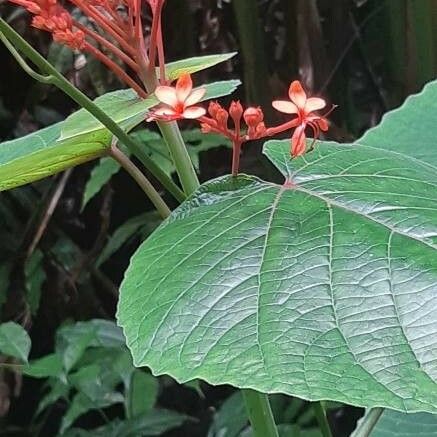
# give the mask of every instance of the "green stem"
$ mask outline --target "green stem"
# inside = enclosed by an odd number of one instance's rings
[[[381,416],[384,410],[383,408],[373,408],[367,412],[363,418],[359,421],[356,429],[351,436],[355,437],[368,437],[377,423]]]
[[[242,392],[249,418],[252,426],[253,436],[256,437],[278,437],[278,433],[268,398],[268,395],[249,389],[244,389]]]
[[[178,201],[183,201],[185,196],[182,192],[166,173],[145,153],[141,145],[132,138],[110,117],[82,92],[74,86],[65,78],[47,61],[2,19],[0,17],[0,33],[37,66],[40,70],[49,76],[42,76],[37,73],[33,72],[33,77],[38,80],[36,74],[42,78],[44,83],[49,83],[56,86],[69,96],[77,103],[88,111],[110,131],[120,142],[128,147],[146,167],[162,184]],[[18,55],[17,51],[11,52],[14,56]],[[32,70],[28,65],[25,71]],[[21,58],[20,64],[26,62]]]
[[[325,409],[322,403],[323,402],[314,402],[312,405],[317,420],[323,437],[332,437],[331,429],[330,428]]]
[[[149,198],[163,219],[167,218],[172,213],[159,194],[150,182],[144,175],[126,155],[114,145],[111,146],[110,154],[131,176],[137,183]]]
[[[188,195],[192,194],[199,186],[199,181],[186,147],[179,128],[177,122],[157,122],[158,126],[171,154],[174,163],[185,194]]]

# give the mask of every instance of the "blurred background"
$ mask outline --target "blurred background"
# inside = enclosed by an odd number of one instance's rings
[[[321,96],[338,107],[330,118],[333,124],[326,138],[343,142],[352,142],[377,123],[385,112],[401,104],[408,95],[419,91],[427,81],[434,80],[437,64],[437,0],[168,0],[164,13],[164,35],[168,61],[194,56],[237,51],[239,55],[226,63],[195,75],[197,84],[240,77],[243,84],[233,97],[249,104],[262,106],[270,123],[281,121],[271,109],[271,100],[285,97],[291,80],[300,79],[312,94]],[[94,193],[84,207],[84,191],[97,163],[90,163],[59,175],[12,191],[0,193],[0,321],[15,320],[29,330],[32,340],[32,357],[37,358],[51,353],[68,337],[62,329],[78,321],[96,318],[113,320],[117,301],[117,289],[130,256],[139,244],[159,223],[157,216],[129,177],[114,170],[114,176]],[[178,413],[181,418],[171,427],[156,428],[154,434],[135,434],[131,435],[202,436],[240,436],[246,420],[240,399],[230,387],[212,388],[203,383],[180,387],[167,377],[149,383],[153,405]],[[78,108],[58,90],[37,83],[24,73],[4,47],[0,45],[0,140],[13,139],[62,120]],[[76,380],[67,382],[67,392],[51,398],[41,407],[42,394],[53,393],[53,380],[22,378],[19,374],[0,369],[0,435],[47,436],[56,434],[81,386]],[[100,63],[52,42],[49,35],[29,27],[29,17],[22,9],[0,0],[0,14],[76,85],[92,97],[120,88],[121,84]],[[203,181],[229,172],[231,152],[220,139],[205,140],[190,124],[184,123],[185,134]],[[285,422],[295,421],[305,436],[317,436],[313,416],[304,402],[276,396],[273,401],[275,412]],[[95,409],[83,407],[73,435],[88,435],[84,431],[125,419],[123,411],[115,402]],[[330,403],[329,415],[335,436],[348,435],[362,411]],[[275,177],[261,155],[261,144],[247,143],[244,149],[241,170],[269,178]],[[136,134],[159,147],[157,137],[142,131]],[[116,430],[113,435],[129,435]],[[144,22],[150,26],[150,16]],[[118,388],[114,381],[111,390]]]

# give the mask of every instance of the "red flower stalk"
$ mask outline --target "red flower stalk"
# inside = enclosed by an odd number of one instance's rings
[[[266,135],[266,128],[264,122],[264,115],[260,107],[249,107],[245,111],[239,101],[232,101],[228,111],[224,109],[221,105],[216,102],[211,102],[208,109],[209,117],[202,116],[199,120],[201,123],[202,132],[207,133],[218,133],[232,140],[233,148],[232,173],[234,177],[238,174],[240,157],[242,144],[250,140],[259,139]],[[242,132],[241,128],[242,122],[242,118],[247,126],[246,132]],[[233,120],[233,129],[229,128],[228,122],[230,116]]]
[[[305,131],[308,126],[313,130],[314,138],[314,142],[320,135],[320,131],[327,131],[329,127],[326,117],[335,107],[322,117],[314,113],[314,111],[322,109],[326,106],[325,100],[315,97],[308,98],[300,82],[296,80],[290,84],[289,93],[290,101],[273,101],[272,106],[279,111],[288,114],[296,114],[298,117],[289,122],[276,128],[267,129],[268,136],[286,130],[284,127],[290,128],[297,127],[292,136],[291,155],[295,157],[304,154],[306,150],[306,136]]]

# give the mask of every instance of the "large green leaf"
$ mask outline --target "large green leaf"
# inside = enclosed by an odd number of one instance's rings
[[[437,411],[437,213],[437,169],[399,154],[370,147],[357,147],[332,143],[319,144],[315,151],[292,161],[289,155],[289,141],[271,141],[264,151],[285,176],[287,183],[281,186],[250,177],[224,178],[205,184],[144,242],[132,259],[122,286],[117,316],[137,366],[146,365],[156,374],[169,374],[181,382],[200,377],[213,384],[225,383],[266,392],[281,392],[312,400],[329,399],[367,407],[382,406],[404,411]]]
[[[358,143],[395,151],[420,159],[433,164],[437,164],[437,138],[435,132],[435,118],[431,114],[437,114],[437,80],[427,84],[420,93],[409,97],[402,106],[392,111],[385,114],[380,124],[374,128],[366,132],[362,138],[357,141]]]
[[[370,435],[372,437],[435,437],[437,434],[437,415],[433,415],[428,413],[418,413],[408,414],[387,410],[385,410]]]
[[[110,136],[105,133],[101,135],[81,135],[62,141],[57,140],[60,134],[62,122],[21,138],[0,144],[0,191],[26,184],[103,155],[105,153]]]

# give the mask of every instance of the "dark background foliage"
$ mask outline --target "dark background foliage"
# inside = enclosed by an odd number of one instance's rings
[[[432,31],[437,24],[437,0],[168,0],[164,16],[164,30],[168,61],[196,55],[238,51],[238,56],[226,63],[196,75],[198,83],[220,79],[241,78],[244,82],[235,96],[248,104],[262,105],[270,122],[279,116],[270,110],[272,98],[285,97],[290,80],[299,78],[312,93],[320,95],[339,106],[333,115],[329,139],[346,142],[355,139],[380,120],[383,113],[401,103],[407,95],[420,90],[424,83],[434,78],[437,65],[437,33]],[[15,320],[29,329],[32,339],[32,358],[52,352],[56,329],[67,321],[114,317],[117,298],[117,288],[130,257],[141,239],[157,223],[154,214],[147,215],[147,229],[132,234],[115,254],[101,266],[96,267],[96,259],[110,236],[129,218],[152,209],[126,174],[118,174],[82,212],[81,205],[84,187],[94,163],[31,185],[0,194],[0,299],[2,320]],[[4,47],[0,45],[0,140],[15,138],[63,119],[77,107],[58,91],[36,83],[23,72]],[[20,9],[0,0],[0,14],[72,81],[93,98],[121,86],[99,63],[51,43],[50,36],[28,26],[30,18]],[[0,372],[0,435],[37,435],[32,417],[41,393],[41,383],[9,372]],[[182,412],[198,419],[167,435],[194,435],[205,436],[215,410],[232,391],[229,387],[214,388],[203,385],[204,396],[166,380],[161,382],[159,405]],[[230,150],[222,147],[200,154],[200,178],[206,180],[229,172]],[[358,409],[345,407],[331,411],[330,416],[335,435],[348,435],[360,413]],[[260,154],[260,144],[246,144],[242,161],[242,170],[269,177],[269,170]],[[39,435],[53,435],[66,406],[61,403],[54,407],[38,428]],[[29,283],[39,276],[42,283],[41,299],[36,306],[29,305]],[[25,273],[25,262],[38,250],[40,255],[36,277]],[[89,413],[77,423],[84,428],[97,426],[101,417]],[[108,411],[109,417],[116,417],[120,412],[115,408]]]

